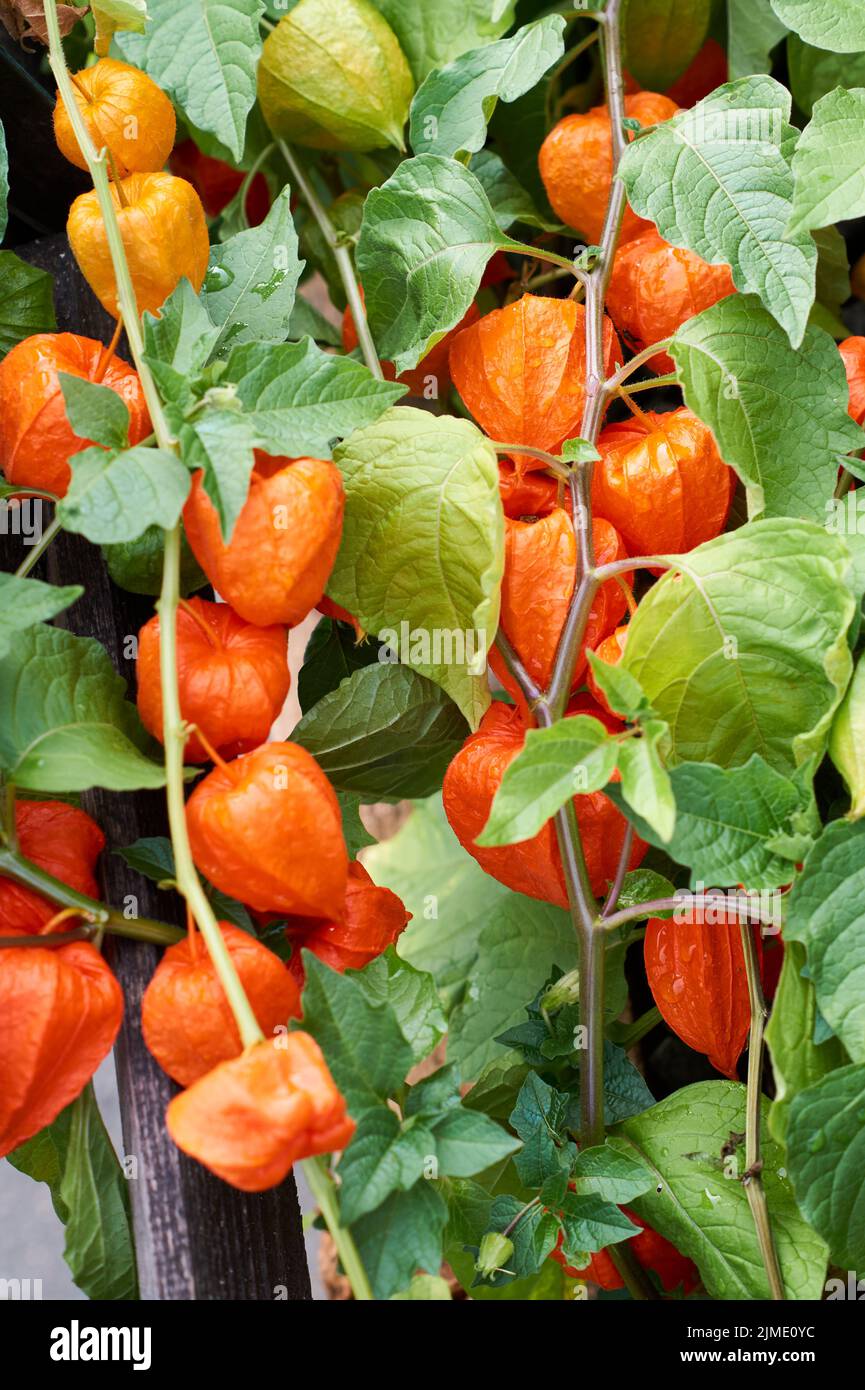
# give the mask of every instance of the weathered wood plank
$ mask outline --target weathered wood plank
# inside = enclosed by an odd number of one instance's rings
[[[123,985],[128,1007],[116,1052],[125,1152],[137,1160],[138,1173],[131,1186],[142,1296],[147,1299],[196,1300],[272,1299],[276,1291],[291,1300],[310,1299],[310,1285],[295,1185],[291,1177],[277,1190],[257,1196],[237,1193],[179,1153],[166,1134],[163,1112],[176,1089],[148,1054],[140,1034],[140,999],[159,956],[154,948],[116,939],[111,946],[114,966]],[[84,584],[87,594],[64,616],[73,631],[97,638],[108,651],[116,667],[134,687],[134,661],[128,641],[152,613],[152,603],[121,591],[111,583],[97,550],[79,537],[61,534],[34,573],[53,582]],[[20,256],[55,273],[58,326],[108,340],[112,326],[78,273],[62,235],[16,248]],[[97,791],[85,797],[86,805],[106,832],[110,847],[128,844],[142,836],[167,834],[167,821],[161,793],[118,795]],[[117,855],[105,854],[103,870],[105,896],[117,905],[134,893],[140,915],[180,921],[178,901],[132,873]],[[0,538],[3,569],[15,568],[24,553],[17,537],[5,536]]]

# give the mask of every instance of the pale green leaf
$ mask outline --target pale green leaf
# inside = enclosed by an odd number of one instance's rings
[[[828,1243],[833,1263],[845,1270],[861,1271],[865,1266],[865,1065],[850,1065],[833,1072],[793,1097],[790,1105],[787,1132],[788,1164],[797,1199],[806,1218]]]
[[[728,57],[730,78],[734,79],[760,73],[768,73],[772,65],[771,52],[787,32],[787,27],[776,15],[770,0],[728,0]]]
[[[18,640],[20,632],[38,623],[46,622],[66,609],[83,595],[84,589],[80,585],[60,586],[0,571],[0,658],[5,657]]]
[[[772,0],[772,7],[779,20],[796,33],[806,42],[820,48],[842,53],[854,53],[865,50],[865,7],[860,0]]]
[[[865,87],[849,90],[839,87],[816,102],[811,121],[800,137],[792,162],[795,190],[788,231],[791,237],[799,236],[808,229],[824,227],[839,220],[859,217],[865,209]]]
[[[498,38],[509,28],[514,18],[515,0],[391,0],[372,0],[396,34],[418,83],[422,82],[433,69],[441,68],[466,52]]]
[[[136,539],[152,524],[169,530],[177,524],[190,487],[190,474],[175,454],[153,447],[136,446],[118,453],[92,447],[71,457],[72,478],[68,491],[56,509],[64,529],[81,534],[96,544],[124,542]]]
[[[298,256],[298,243],[290,206],[291,190],[286,185],[278,195],[261,225],[239,233],[212,249],[201,295],[207,314],[220,330],[211,355],[224,356],[231,349],[250,342],[279,343],[288,338],[297,285],[304,263]]]

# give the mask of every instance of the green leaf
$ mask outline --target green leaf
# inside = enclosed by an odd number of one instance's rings
[[[306,714],[325,696],[338,689],[341,683],[362,668],[378,663],[379,642],[374,638],[358,641],[354,630],[345,623],[323,617],[315,627],[307,645],[298,681],[298,696],[302,712]]]
[[[330,458],[333,442],[373,423],[406,392],[404,385],[377,380],[362,363],[323,352],[310,338],[274,347],[252,344],[234,350],[227,365],[226,378],[237,385],[237,398],[249,414],[261,449],[275,456]]]
[[[421,1179],[409,1192],[394,1192],[374,1211],[360,1218],[351,1229],[376,1300],[388,1299],[409,1286],[418,1269],[438,1275],[442,1259],[442,1239],[447,1217],[447,1204],[433,1182]]]
[[[291,191],[286,185],[276,197],[262,225],[239,233],[211,250],[210,261],[201,294],[206,313],[221,330],[210,355],[223,356],[231,349],[246,343],[281,343],[288,337],[298,279],[305,263],[298,258],[298,243],[290,206]]]
[[[126,791],[164,786],[164,767],[141,752],[146,740],[134,706],[126,702],[126,682],[117,675],[104,649],[93,639],[75,636],[59,628],[37,625],[20,634],[15,646],[0,662],[0,764],[14,783],[25,790],[60,793],[82,791],[98,786],[109,790]]]
[[[737,1153],[725,1169],[720,1153],[732,1133],[741,1134],[745,1128],[745,1088],[734,1082],[712,1081],[685,1087],[646,1111],[617,1125],[610,1142],[631,1157],[639,1158],[655,1172],[657,1182],[646,1194],[631,1201],[635,1212],[697,1264],[709,1298],[721,1300],[768,1300],[769,1290],[746,1192],[740,1180],[745,1155]],[[782,1176],[784,1153],[764,1128],[762,1142],[762,1176],[777,1254],[788,1300],[820,1300],[827,1263],[825,1245],[799,1215],[788,1178]]]
[[[211,320],[202,298],[198,296],[187,278],[183,277],[162,307],[158,318],[148,312],[143,315],[143,326],[146,362],[156,371],[161,383],[173,383],[175,389],[167,394],[169,399],[176,399],[181,387],[188,385],[188,379],[202,370],[209,358],[220,336],[220,327]],[[171,369],[171,377],[159,371],[160,366]]]
[[[621,19],[624,62],[628,71],[641,86],[651,91],[664,92],[688,67],[702,46],[707,34],[712,13],[712,0],[625,0]]]
[[[643,1112],[654,1104],[654,1098],[642,1075],[623,1049],[605,1039],[604,1048],[604,1124],[609,1126]]]
[[[855,1062],[865,1061],[865,858],[865,822],[836,821],[829,824],[808,855],[790,897],[784,937],[802,942],[808,953],[808,974],[814,985],[818,1007]]]
[[[820,48],[842,53],[855,53],[865,49],[865,12],[860,0],[772,0],[772,7],[779,20],[796,33],[806,42]]]
[[[639,1229],[618,1206],[596,1197],[580,1197],[568,1192],[563,1201],[562,1217],[563,1237],[563,1254],[569,1263],[575,1262],[580,1257],[633,1237]]]
[[[398,372],[414,367],[438,341],[460,322],[473,301],[485,268],[495,251],[513,245],[501,230],[480,180],[456,161],[436,155],[421,155],[403,162],[391,178],[368,195],[355,259],[363,283],[370,326],[380,357],[394,362]]]
[[[661,759],[660,746],[668,740],[668,726],[661,720],[650,720],[644,725],[641,737],[623,741],[618,747],[618,764],[623,798],[653,829],[664,846],[668,846],[673,836],[676,823],[676,803],[670,777]]]
[[[573,1189],[577,1196],[593,1195],[618,1204],[626,1204],[650,1190],[654,1184],[653,1174],[644,1163],[608,1145],[604,1144],[580,1150],[571,1173]]]
[[[361,798],[351,794],[338,792],[337,797],[341,808],[343,824],[343,834],[350,859],[356,857],[361,849],[377,843],[376,838],[369,834],[360,817]]]
[[[749,515],[800,516],[825,522],[839,464],[846,454],[863,446],[865,436],[847,414],[847,383],[843,365],[833,340],[819,328],[809,327],[799,348],[794,350],[768,313],[752,299],[732,295],[681,326],[670,347],[688,406],[712,429],[725,462],[734,468],[748,489]]]
[[[410,120],[410,141],[415,154],[427,153],[461,158],[482,149],[487,137],[487,124],[497,101],[512,102],[533,87],[564,51],[565,20],[559,15],[550,15],[518,30],[513,36],[471,51],[430,74],[421,85],[412,102]]]
[[[786,773],[824,750],[830,722],[850,676],[851,662],[845,635],[854,611],[853,596],[845,586],[846,558],[840,541],[815,524],[781,519],[754,522],[694,549],[686,558],[669,557],[675,566],[645,597],[630,624],[623,664],[641,684],[658,715],[669,722],[672,740],[671,766],[684,761],[714,762],[723,767],[740,766],[757,751],[774,768]]]
[[[359,668],[335,690],[327,694],[305,714],[293,732],[292,739],[311,752],[336,789],[364,795],[371,801],[392,800],[430,795],[439,788],[448,765],[469,733],[463,716],[439,686],[405,666],[376,663]]]
[[[593,651],[588,651],[587,654],[595,680],[613,710],[629,721],[636,721],[651,712],[651,708],[641,688],[632,675],[618,664],[613,665],[604,661]]]
[[[728,57],[730,78],[734,79],[758,73],[768,73],[772,66],[771,52],[787,32],[787,27],[777,16],[771,6],[771,0],[728,0]]]
[[[144,32],[148,16],[146,0],[98,0],[90,6],[94,19],[96,39],[104,42],[118,31]],[[108,51],[100,48],[99,52]]]
[[[218,514],[222,537],[226,544],[230,541],[236,522],[247,499],[254,462],[254,449],[258,438],[253,420],[249,416],[232,409],[209,408],[195,418],[194,422],[182,426],[179,433],[183,461],[189,471],[203,470],[203,486]]]
[[[604,725],[590,716],[578,715],[543,729],[529,729],[523,749],[508,766],[494,800],[489,819],[477,840],[478,845],[505,845],[530,839],[574,795],[599,791],[610,781],[624,747],[609,735]]]
[[[555,964],[565,971],[576,964],[576,948],[568,914],[562,910],[510,892],[485,873],[458,843],[444,816],[439,797],[417,805],[408,821],[393,838],[370,849],[363,859],[374,880],[396,892],[414,917],[399,939],[398,954],[419,969],[429,971],[451,1003],[466,997],[466,1007],[456,1007],[451,1014],[448,1059],[459,1064],[466,1080],[473,1079],[500,1050],[494,1040],[504,1029],[522,1021],[526,996],[537,992],[546,982]]]
[[[76,435],[81,439],[113,449],[122,450],[128,445],[129,412],[124,401],[116,391],[88,380],[60,371],[58,377],[65,403],[67,417]]]
[[[515,1152],[521,1146],[518,1141],[487,1115],[457,1106],[450,1109],[432,1126],[440,1172],[447,1177],[468,1177],[484,1172]]]
[[[64,1255],[74,1281],[92,1300],[129,1300],[137,1298],[137,1282],[127,1181],[122,1172],[95,1101],[92,1085],[88,1085],[74,1104],[67,1151],[59,1191],[60,1198],[68,1212]]]
[[[165,542],[165,532],[160,526],[150,526],[135,541],[112,544],[102,547],[102,553],[107,565],[109,576],[116,585],[132,593],[155,597],[161,592]],[[182,597],[187,597],[209,582],[195,559],[183,532],[181,536],[180,591]]]
[[[256,71],[261,49],[259,21],[264,9],[263,0],[148,0],[149,22],[144,34],[121,33],[114,40],[125,60],[145,70],[170,97],[194,126],[215,136],[238,161],[243,155],[247,118],[256,96]]]
[[[567,1097],[547,1084],[535,1071],[529,1073],[520,1091],[509,1122],[524,1143],[514,1160],[514,1165],[521,1182],[529,1189],[540,1188],[548,1178],[568,1173],[572,1166],[575,1147],[566,1135]]]
[[[303,1026],[317,1041],[339,1088],[345,1096],[350,1113],[357,1119],[365,1110],[392,1095],[402,1084],[413,1061],[412,1050],[402,1032],[395,1014],[388,1004],[372,1004],[357,979],[339,974],[320,962],[310,951],[304,950],[303,959],[306,972],[306,986],[303,993]]]
[[[38,623],[46,622],[76,602],[85,593],[82,586],[59,586],[3,572],[0,576],[0,658],[5,657],[16,643],[20,632]]]
[[[34,334],[57,330],[53,302],[53,280],[50,274],[19,259],[13,252],[2,250],[0,254],[0,356],[4,356],[23,339]]]
[[[499,155],[490,149],[484,149],[472,157],[469,166],[471,172],[479,181],[486,195],[499,228],[505,233],[516,221],[546,231],[559,231],[562,225],[553,217],[541,211],[531,195],[504,163]]]
[[[850,270],[845,239],[836,227],[828,227],[814,232],[814,239],[818,249],[818,260],[816,276],[816,302],[813,310],[824,309],[833,321],[829,330],[830,336],[847,337],[847,330],[841,317],[842,308],[850,296]]]
[[[497,5],[488,0],[372,0],[396,34],[417,82],[421,83],[433,69],[441,68],[469,50],[494,40],[507,31],[514,19],[515,0],[507,0]]]
[[[276,136],[291,143],[326,150],[369,152],[389,145],[404,151],[403,131],[414,86],[408,63],[391,29],[367,0],[308,0],[283,18],[265,42],[259,72],[259,98],[265,119]]]
[[[333,599],[354,614],[364,628],[377,634],[403,662],[443,687],[475,728],[489,704],[485,658],[498,624],[499,588],[504,566],[504,533],[495,450],[470,422],[403,407],[388,412],[374,425],[357,431],[334,451],[346,487],[346,509],[342,544],[327,588]]]
[[[334,324],[328,319],[308,300],[299,294],[296,298],[289,325],[288,337],[294,341],[308,336],[318,343],[341,348],[342,344],[342,336],[339,326]]]
[[[841,86],[816,102],[811,121],[800,136],[792,163],[796,186],[788,231],[790,236],[800,235],[809,228],[822,228],[841,219],[858,218],[865,210],[865,175],[862,168],[865,157],[865,87],[849,91]]]
[[[670,776],[677,815],[673,838],[666,844],[652,827],[639,823],[653,845],[666,849],[674,861],[691,869],[691,884],[746,885],[751,890],[767,890],[787,884],[793,875],[793,863],[802,857],[819,825],[810,791],[803,786],[801,779],[788,777],[773,768],[755,752],[744,765],[724,769],[709,763],[686,762],[673,769]],[[610,794],[620,803],[614,786]],[[784,853],[789,840],[795,847]],[[646,897],[665,896],[653,892]]]
[[[362,1216],[376,1209],[394,1191],[407,1191],[421,1179],[425,1167],[435,1155],[435,1142],[429,1130],[415,1122],[404,1123],[384,1104],[367,1111],[360,1117],[356,1131],[338,1166],[340,1182],[340,1213],[343,1224],[351,1225]]]
[[[804,43],[796,34],[790,34],[787,43],[787,53],[791,88],[797,106],[810,118],[816,102],[837,87],[855,88],[865,86],[865,53],[838,54],[812,47]]]
[[[860,656],[851,681],[831,728],[828,751],[832,761],[845,780],[851,799],[851,805],[848,815],[848,819],[859,820],[865,813],[865,659]]]
[[[779,1143],[784,1143],[790,1106],[796,1095],[842,1065],[848,1059],[840,1041],[833,1037],[821,1043],[814,1042],[817,1011],[814,985],[803,973],[806,967],[806,952],[802,943],[788,936],[784,944],[784,960],[766,1033],[766,1041],[770,1051],[777,1095],[769,1112],[769,1130]]]
[[[844,1269],[861,1270],[865,1265],[865,1092],[865,1065],[850,1065],[836,1070],[794,1096],[790,1105],[787,1129],[788,1164],[797,1199],[806,1218],[828,1243],[833,1263]]]
[[[166,837],[142,837],[131,845],[117,848],[111,852],[122,858],[131,869],[159,885],[173,884],[176,874],[174,856],[170,839]],[[243,904],[222,893],[202,879],[207,894],[218,920],[228,922],[252,934],[257,934],[247,909]]]
[[[130,1300],[138,1296],[128,1186],[99,1113],[91,1084],[87,1085],[79,1097],[62,1111],[54,1122],[7,1156],[13,1167],[49,1187],[55,1212],[66,1227],[65,1257],[76,1285],[91,1299]]]
[[[96,544],[128,542],[137,538],[152,524],[168,530],[177,524],[190,489],[190,474],[175,454],[155,447],[136,446],[116,454],[93,446],[70,458],[72,478],[68,491],[57,507],[57,514],[66,530],[80,534]]]
[[[411,1047],[414,1060],[419,1062],[430,1055],[447,1032],[447,1025],[432,976],[416,969],[398,956],[392,945],[360,972],[349,971],[348,974],[358,982],[368,1000],[373,1004],[386,1004],[396,1017],[404,1037]]]
[[[802,341],[814,296],[816,248],[804,230],[791,239],[787,229],[793,207],[793,176],[788,161],[795,133],[790,125],[791,94],[771,77],[755,76],[727,84],[689,110],[684,110],[626,148],[620,167],[633,211],[654,222],[665,240],[694,252],[711,264],[728,263],[739,291],[757,294],[796,347]]]

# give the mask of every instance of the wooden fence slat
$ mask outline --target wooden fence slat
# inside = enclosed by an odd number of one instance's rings
[[[125,1152],[138,1160],[138,1177],[130,1182],[142,1298],[163,1300],[310,1299],[311,1290],[295,1183],[291,1175],[279,1188],[264,1194],[239,1194],[179,1153],[166,1134],[164,1108],[176,1089],[146,1051],[140,1032],[140,999],[158,958],[158,951],[141,943],[115,939],[111,942],[112,962],[123,985],[127,1006],[116,1055]],[[123,646],[153,612],[152,601],[125,593],[112,584],[96,549],[79,537],[61,534],[33,573],[52,582],[83,583],[87,594],[62,617],[73,632],[96,637],[109,652],[116,669],[134,686],[132,663]],[[20,257],[54,272],[58,327],[108,341],[112,325],[79,275],[64,236],[55,236],[15,248]],[[144,837],[168,833],[163,794],[149,792],[121,795],[95,791],[82,799],[108,836],[109,849]],[[119,906],[131,892],[138,898],[138,914],[180,922],[180,902],[131,872],[119,856],[105,853],[103,871],[105,896]],[[14,569],[25,553],[19,538],[5,535],[0,537],[2,569]]]

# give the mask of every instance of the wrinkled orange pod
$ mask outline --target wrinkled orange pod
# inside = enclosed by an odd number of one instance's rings
[[[722,905],[691,910],[684,920],[650,918],[643,945],[647,976],[654,1000],[664,1020],[683,1042],[696,1051],[705,1054],[715,1069],[735,1080],[737,1063],[749,1035],[751,1016],[746,970],[739,923],[732,910]],[[754,933],[759,957],[763,958],[759,929]]]
[[[15,808],[15,822],[19,850],[24,857],[74,890],[92,898],[99,898],[99,888],[94,875],[96,862],[105,844],[105,837],[99,826],[82,810],[59,801],[39,801],[17,800]],[[57,906],[36,892],[5,877],[0,877],[0,935],[20,932],[37,935],[58,911]],[[65,920],[59,929],[76,927],[75,919]]]
[[[627,242],[617,251],[607,292],[606,307],[616,326],[636,351],[672,336],[687,321],[736,291],[728,265],[711,265],[692,252],[667,243],[652,225],[638,236]],[[668,353],[654,354],[647,365],[658,374],[674,372],[676,366]]]
[[[218,515],[203,486],[202,474],[195,475],[183,516],[187,536],[194,555],[214,587],[244,619],[263,627],[281,623],[291,627],[301,622],[322,597],[341,541],[344,503],[344,489],[340,472],[333,462],[306,458],[295,460],[257,455],[257,465],[252,475],[249,494],[227,546],[222,537]]]
[[[176,121],[172,103],[158,85],[140,69],[110,57],[102,57],[94,64],[73,75],[75,101],[97,151],[106,147],[111,157],[107,164],[110,176],[123,178],[134,172],[151,172],[163,169],[174,144]],[[75,135],[63,98],[58,94],[54,112],[55,139],[62,154],[77,167],[86,170],[88,166]]]
[[[681,1288],[686,1296],[700,1284],[699,1271],[693,1262],[629,1208],[622,1206],[621,1211],[635,1224],[642,1228],[640,1233],[629,1239],[627,1243],[640,1266],[656,1274],[665,1292],[672,1292]],[[566,1262],[561,1250],[562,1238],[560,1233],[556,1248],[550,1256],[564,1267],[567,1274],[582,1281],[593,1282],[608,1292],[624,1288],[624,1282],[606,1249],[593,1254],[588,1265],[580,1269],[571,1267]]]
[[[345,1148],[356,1129],[316,1043],[308,1034],[298,1031],[256,1044],[234,1059],[220,1064],[171,1101],[166,1112],[167,1128],[176,1146],[234,1187],[253,1193],[279,1185],[298,1159]]]
[[[335,792],[313,757],[298,744],[273,741],[214,770],[197,785],[187,803],[186,814],[193,857],[199,870],[219,889],[257,910],[336,919],[342,914],[347,881],[348,859],[342,832],[341,812]]]
[[[390,381],[397,380],[407,386],[409,397],[428,399],[440,399],[447,396],[451,385],[449,362],[450,347],[457,335],[480,318],[480,311],[473,302],[460,322],[435,344],[415,368],[405,371],[397,377],[394,365],[388,361],[381,364],[385,378]],[[342,326],[342,338],[344,351],[348,353],[356,350],[359,341],[350,305],[344,312]]]
[[[615,629],[613,633],[603,639],[595,649],[596,656],[609,665],[617,665],[623,656],[628,632],[627,624]],[[612,710],[604,694],[597,683],[590,663],[587,668],[586,678],[589,691],[602,708],[613,714]]]
[[[58,373],[62,372],[109,387],[119,395],[129,411],[129,442],[134,446],[150,433],[151,425],[141,384],[135,369],[115,356],[108,357],[107,350],[99,341],[71,333],[36,334],[19,342],[0,363],[0,465],[8,482],[65,496],[72,475],[67,460],[93,442],[77,437],[69,422]]]
[[[577,540],[569,513],[560,507],[534,522],[506,519],[505,569],[501,590],[501,628],[532,678],[542,691],[549,685],[558,643],[574,589],[577,561]],[[574,672],[573,688],[582,681],[587,664],[586,649],[593,649],[619,622],[628,608],[624,587],[615,580],[609,580],[598,590],[589,613],[582,651]],[[603,565],[625,557],[626,552],[618,533],[610,523],[599,518],[592,524],[596,565]],[[496,648],[490,651],[490,664],[498,679],[522,707],[524,701]],[[631,575],[625,575],[625,584],[633,583]]]
[[[852,336],[840,343],[838,348],[843,361],[848,384],[849,395],[848,412],[855,422],[861,425],[865,419],[865,337]]]
[[[207,741],[223,758],[232,758],[265,742],[289,692],[290,678],[287,660],[287,630],[282,626],[258,627],[240,618],[229,605],[191,597],[177,611],[176,664],[182,717],[199,728]],[[137,657],[138,709],[145,728],[162,743],[163,739],[163,713],[160,671],[160,620],[157,614],[140,630]],[[207,760],[209,753],[193,732],[186,741],[184,756],[187,761]]]
[[[201,198],[206,214],[210,217],[216,217],[237,194],[246,176],[244,172],[219,159],[203,153],[191,138],[178,143],[171,154],[169,165],[171,171],[191,183]],[[257,226],[263,221],[270,207],[270,195],[266,177],[258,172],[252,179],[246,198],[246,212],[250,226]]]
[[[551,299],[527,294],[509,307],[491,312],[456,336],[450,350],[450,373],[463,401],[485,433],[494,440],[538,448],[558,455],[564,441],[579,434],[585,402],[585,308],[571,300]],[[617,358],[621,355],[611,321],[604,319],[604,371],[611,373]],[[519,471],[544,468],[543,462],[526,455],[515,455],[514,462]]]
[[[120,986],[99,952],[88,942],[76,941],[59,948],[0,948],[0,1158],[51,1123],[65,1106],[75,1099],[112,1048],[122,1020],[123,998]],[[3,935],[16,935],[4,922]]]
[[[685,71],[666,91],[666,95],[681,108],[691,107],[728,81],[728,60],[726,50],[713,38],[708,38]]]
[[[476,733],[471,734],[449,766],[444,779],[443,794],[445,813],[460,843],[490,875],[513,890],[564,907],[568,906],[567,890],[552,819],[532,839],[501,847],[479,847],[474,842],[484,827],[506,769],[524,746],[526,726],[518,709],[494,701]],[[614,878],[627,827],[626,819],[602,792],[575,795],[573,799],[593,893],[602,894]],[[609,728],[617,724],[585,699],[567,713],[594,714]],[[635,835],[628,868],[638,867],[648,847]]]
[[[721,458],[712,431],[685,407],[666,413],[647,412],[644,420],[633,418],[608,426],[601,434],[598,446],[602,458],[594,467],[592,490],[593,511],[618,528],[631,554],[683,553],[719,535],[726,522],[735,483],[734,474]]]
[[[293,947],[289,967],[300,987],[304,984],[305,975],[301,953],[302,949],[308,949],[329,967],[341,973],[347,969],[361,969],[395,943],[412,916],[397,895],[387,888],[376,885],[360,862],[352,861],[349,866],[345,902],[340,921],[326,921],[292,916],[287,923],[287,933]]]
[[[588,244],[599,244],[612,182],[612,140],[610,119],[606,106],[598,106],[582,114],[572,114],[561,119],[546,138],[539,152],[539,169],[551,206],[562,221],[582,234]],[[643,127],[669,120],[679,108],[669,97],[652,92],[643,91],[624,97],[625,116],[638,120]],[[626,203],[620,239],[627,240],[652,224],[638,218]]]
[[[505,516],[514,519],[546,516],[557,506],[561,506],[565,495],[564,488],[553,477],[538,471],[525,471],[509,459],[500,459],[499,464],[499,491]]]
[[[166,172],[132,174],[111,184],[111,195],[124,246],[139,314],[148,311],[155,315],[183,277],[188,279],[197,293],[201,288],[208,265],[209,241],[204,209],[196,191],[189,183]],[[79,195],[72,204],[67,223],[69,241],[80,270],[106,311],[116,319],[119,315],[116,282],[105,228],[95,190]]]
[[[182,1086],[188,1086],[217,1065],[239,1055],[243,1051],[239,1030],[203,940],[198,933],[167,949],[142,997],[141,1031],[148,1048],[164,1071]],[[219,923],[223,938],[257,1020],[266,1037],[300,1015],[300,990],[283,962],[250,933],[223,921]]]

